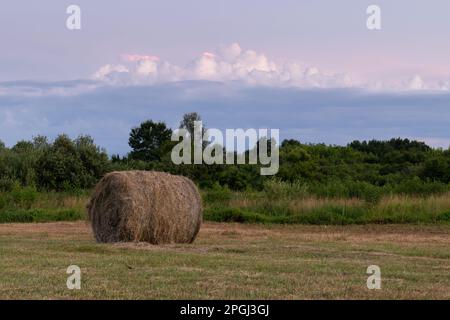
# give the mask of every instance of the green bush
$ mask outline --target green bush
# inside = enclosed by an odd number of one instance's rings
[[[232,197],[232,193],[227,186],[222,187],[217,183],[215,183],[212,187],[212,188],[208,190],[203,193],[203,200],[207,203],[224,202],[229,201]]]
[[[38,196],[38,192],[34,186],[29,186],[23,187],[16,183],[13,187],[10,193],[13,203],[13,205],[21,208],[25,208],[27,209],[31,208]]]
[[[447,192],[449,189],[449,185],[438,181],[423,181],[418,177],[414,177],[414,178],[402,181],[398,183],[387,186],[387,188],[391,193],[396,194],[420,195],[425,196],[433,194],[441,194]]]
[[[106,153],[94,144],[93,140],[88,136],[81,136],[74,140],[64,135],[59,135],[52,145],[45,148],[36,164],[37,178],[40,186],[48,190],[66,191],[66,188],[70,190],[88,188],[92,187],[104,173],[108,171],[109,162]]]

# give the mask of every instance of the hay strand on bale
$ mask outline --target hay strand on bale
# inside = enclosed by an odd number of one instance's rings
[[[88,207],[88,213],[96,240],[102,242],[142,241],[154,244],[173,243],[189,243],[193,242],[200,228],[202,220],[202,205],[200,195],[194,183],[186,177],[151,171],[126,171],[122,172],[112,172],[103,177],[96,186]]]

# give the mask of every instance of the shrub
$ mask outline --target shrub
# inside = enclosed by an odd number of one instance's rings
[[[23,187],[16,183],[13,187],[10,193],[10,195],[12,199],[14,205],[21,208],[25,208],[27,209],[31,208],[38,196],[38,192],[34,186],[29,186]]]
[[[108,159],[106,153],[94,144],[91,137],[81,136],[72,141],[66,135],[61,135],[56,139],[54,143],[43,152],[37,163],[38,181],[40,186],[46,189],[51,190],[64,191],[66,187],[70,190],[82,188],[91,188],[96,182],[108,169]]]
[[[449,190],[449,186],[447,184],[437,181],[422,181],[419,177],[414,177],[414,178],[406,180],[396,184],[392,184],[386,187],[392,192],[390,193],[399,194],[418,195],[425,196],[433,194],[441,194],[446,192]]]
[[[212,187],[212,188],[208,190],[203,193],[203,200],[208,203],[223,202],[229,201],[232,197],[232,193],[227,186],[221,186],[217,183],[215,183]]]

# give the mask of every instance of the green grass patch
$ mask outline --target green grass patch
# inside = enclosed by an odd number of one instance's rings
[[[38,222],[65,221],[72,221],[81,220],[85,218],[85,213],[72,209],[61,209],[57,210],[39,209],[19,209],[17,210],[6,210],[0,212],[0,223],[15,223]]]
[[[418,211],[406,212],[378,212],[377,208],[365,207],[325,206],[308,212],[298,213],[281,213],[277,215],[272,212],[254,211],[250,209],[219,207],[211,207],[205,209],[204,216],[205,220],[220,222],[257,223],[299,224],[322,225],[376,224],[429,223],[450,223],[450,211],[434,214]]]

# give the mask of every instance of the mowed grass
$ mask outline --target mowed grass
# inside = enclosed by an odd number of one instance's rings
[[[140,243],[120,244],[97,244],[94,240],[89,226],[84,222],[59,222],[55,223],[15,224],[0,224],[0,299],[232,299],[450,299],[450,225],[362,225],[338,226],[266,225],[205,222],[196,241],[190,245],[174,245],[154,246]],[[70,290],[66,288],[67,267],[73,264],[80,266],[82,271],[82,290]],[[382,273],[382,290],[369,290],[366,285],[367,275],[366,270],[369,265],[379,265]]]

